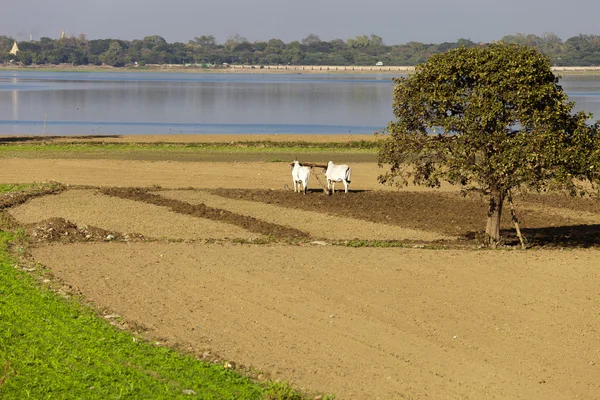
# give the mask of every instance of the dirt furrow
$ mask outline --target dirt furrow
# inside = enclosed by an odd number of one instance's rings
[[[104,188],[100,190],[104,194],[130,200],[139,201],[170,208],[174,212],[181,214],[213,220],[241,227],[249,231],[272,237],[279,239],[296,240],[308,239],[311,235],[297,229],[260,220],[250,216],[242,215],[223,209],[209,207],[202,203],[196,204],[192,204],[182,201],[165,197],[151,193],[147,189],[135,188]]]
[[[56,195],[38,197],[18,206],[12,208],[8,211],[20,224],[28,224],[31,230],[47,231],[44,227],[46,221],[52,218],[61,218],[83,228],[88,227],[96,227],[111,232],[115,237],[122,233],[135,233],[149,239],[194,240],[213,239],[233,239],[237,238],[247,240],[262,238],[260,234],[243,229],[237,226],[203,218],[199,218],[174,212],[166,208],[142,202],[108,196],[99,193],[95,190],[75,190],[71,189]],[[68,228],[63,233],[69,232]]]
[[[315,238],[331,240],[401,240],[424,241],[455,240],[455,237],[420,230],[356,219],[352,218],[355,213],[349,213],[345,216],[334,216],[326,213],[300,209],[294,209],[277,205],[245,200],[238,200],[209,194],[205,191],[193,190],[158,191],[158,195],[193,204],[203,204],[247,216],[251,216],[267,222],[296,228],[308,233]],[[273,197],[277,197],[279,193],[273,193]],[[295,197],[304,197],[299,194]]]

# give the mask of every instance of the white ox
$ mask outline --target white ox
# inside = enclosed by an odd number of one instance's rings
[[[292,165],[290,165],[292,171],[292,175],[294,187],[294,192],[300,192],[300,185],[302,185],[302,190],[305,195],[306,193],[311,171],[309,167],[303,166],[296,160],[294,160]]]
[[[347,165],[336,165],[331,161],[329,161],[325,174],[327,181],[327,189],[334,193],[335,191],[335,182],[343,182],[345,188],[345,192],[348,193],[348,187],[350,183],[351,179],[351,168]]]

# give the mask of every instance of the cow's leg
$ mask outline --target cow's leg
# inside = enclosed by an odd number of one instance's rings
[[[303,184],[303,191],[304,195],[306,195],[307,187],[307,185],[304,181]]]
[[[345,189],[345,193],[348,193],[348,184],[346,180],[343,180],[344,185]]]
[[[299,189],[298,183],[295,179],[294,181],[294,193],[295,193],[300,190]]]
[[[331,191],[333,195],[335,192],[335,183],[337,182],[333,181],[332,182],[332,186]]]

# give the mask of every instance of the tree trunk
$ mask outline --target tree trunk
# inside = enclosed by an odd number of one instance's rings
[[[496,248],[500,242],[500,225],[502,212],[502,208],[505,196],[505,192],[499,191],[493,191],[490,195],[486,230],[485,241],[487,245],[493,248]]]
[[[526,249],[525,240],[523,236],[522,235],[519,225],[519,221],[517,217],[513,201],[512,200],[512,195],[509,190],[507,194],[507,199],[509,203],[512,220],[515,227],[516,233],[519,239],[521,244],[521,248],[524,250]]]

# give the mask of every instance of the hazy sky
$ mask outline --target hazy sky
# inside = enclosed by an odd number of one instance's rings
[[[187,42],[197,36],[214,35],[220,44],[230,36],[239,34],[252,42],[278,38],[286,42],[300,40],[312,32],[323,40],[346,39],[361,35],[375,34],[381,36],[386,44],[402,44],[411,41],[430,43],[453,42],[460,38],[486,42],[500,39],[504,36],[519,33],[542,35],[552,31],[564,40],[580,34],[600,35],[600,0],[594,0],[445,0],[318,0],[213,0],[209,1],[197,0],[2,0],[0,35],[8,35],[24,41],[31,34],[35,40],[43,36],[58,38],[62,29],[69,35],[84,33],[91,39],[103,38],[140,39],[149,35],[160,35],[170,42]]]

